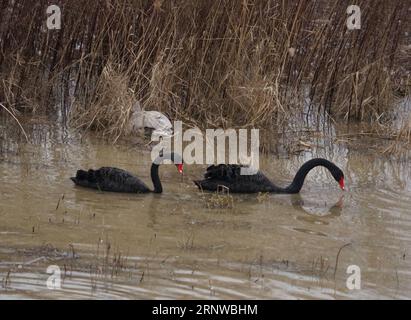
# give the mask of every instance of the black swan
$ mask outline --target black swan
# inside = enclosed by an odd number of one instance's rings
[[[77,185],[89,188],[97,189],[103,191],[134,193],[146,193],[151,192],[158,193],[162,193],[162,185],[158,174],[159,166],[163,160],[168,159],[174,162],[179,172],[183,173],[183,163],[182,159],[178,154],[170,153],[159,157],[153,161],[151,168],[151,178],[154,186],[154,190],[150,190],[147,185],[142,182],[138,177],[122,169],[111,167],[103,167],[97,170],[93,170],[91,169],[87,171],[82,170],[78,170],[75,177],[71,177],[71,180]]]
[[[291,184],[287,187],[283,188],[275,185],[260,171],[253,175],[241,175],[240,171],[242,166],[240,165],[227,165],[221,164],[216,166],[214,165],[208,167],[204,176],[205,180],[198,180],[193,182],[202,190],[215,191],[219,190],[223,187],[227,187],[231,193],[255,193],[260,192],[283,193],[293,194],[299,192],[303,185],[305,178],[309,171],[318,166],[324,166],[330,171],[335,180],[339,183],[340,187],[344,190],[344,175],[341,169],[331,162],[325,159],[317,158],[308,161],[302,165],[296,174]]]

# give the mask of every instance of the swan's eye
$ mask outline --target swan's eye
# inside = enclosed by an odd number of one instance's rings
[[[343,190],[345,190],[345,188],[344,177],[341,177],[339,181],[340,188]]]
[[[177,164],[177,168],[179,172],[179,173],[183,173],[183,164]]]

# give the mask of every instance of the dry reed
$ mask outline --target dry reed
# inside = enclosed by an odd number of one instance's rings
[[[169,117],[204,127],[251,127],[284,129],[292,115],[309,113],[330,116],[348,121],[387,121],[394,94],[408,94],[410,85],[410,49],[408,43],[410,26],[409,1],[358,0],[362,15],[361,30],[348,30],[346,26],[348,0],[314,1],[297,0],[291,1],[267,0],[258,1],[200,0],[163,1],[159,0],[52,1],[61,7],[63,27],[59,30],[46,30],[46,9],[51,1],[5,0],[0,5],[0,100],[15,116],[17,111],[37,113],[55,113],[61,108],[64,121],[69,116],[75,126],[103,131],[116,139],[121,135],[130,113],[130,101],[137,99],[143,102],[145,108],[165,112]]]

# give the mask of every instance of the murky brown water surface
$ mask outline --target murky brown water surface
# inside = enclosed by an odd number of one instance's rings
[[[214,208],[210,205],[211,195],[199,192],[190,180],[201,176],[206,166],[186,166],[183,180],[173,166],[163,165],[160,170],[165,193],[138,195],[107,193],[75,187],[69,178],[80,168],[97,168],[101,166],[116,166],[135,173],[151,186],[149,174],[150,153],[127,143],[115,146],[94,138],[82,138],[41,124],[33,126],[33,144],[16,144],[3,125],[0,161],[0,298],[90,298],[94,299],[115,298],[192,298],[196,299],[239,298],[323,298],[328,299],[377,298],[411,298],[411,167],[409,162],[380,156],[372,147],[351,147],[342,139],[335,144],[323,139],[313,140],[315,147],[291,157],[273,155],[261,157],[260,168],[275,181],[286,184],[303,162],[317,156],[326,157],[340,166],[345,171],[347,192],[340,191],[337,184],[324,169],[316,169],[310,174],[300,195],[233,195],[233,208]],[[49,274],[45,271],[50,264],[60,266],[62,279],[61,290],[49,290],[46,285]],[[349,290],[346,285],[348,265],[358,265],[361,271],[361,290]]]

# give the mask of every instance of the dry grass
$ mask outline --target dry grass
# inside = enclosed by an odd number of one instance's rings
[[[346,25],[348,1],[289,1],[269,0],[257,1],[203,0],[159,1],[132,0],[120,1],[55,1],[63,13],[62,30],[47,30],[45,26],[47,1],[7,0],[0,4],[0,102],[12,112],[56,113],[60,107],[64,121],[69,115],[74,126],[101,131],[115,140],[124,132],[125,123],[128,119],[132,100],[137,99],[143,102],[145,108],[165,112],[170,118],[205,127],[250,127],[284,129],[293,115],[308,113],[319,115],[324,114],[347,121],[360,121],[379,122],[388,121],[387,116],[394,94],[407,94],[410,86],[410,52],[405,31],[410,30],[409,1],[360,0],[355,2],[362,9],[362,30],[348,30]],[[309,105],[300,97],[304,94],[310,97]]]
[[[88,107],[79,102],[73,104],[70,114],[71,125],[76,128],[89,129],[100,131],[106,136],[114,137],[115,142],[126,130],[127,126],[127,122],[131,114],[133,105],[135,102],[134,93],[129,89],[127,76],[117,71],[113,65],[109,64],[103,69],[102,74],[97,83],[94,99]]]
[[[0,107],[2,107],[16,122],[20,128],[22,133],[24,134],[26,141],[28,141],[29,140],[27,135],[25,131],[20,122],[14,114],[13,112],[12,112],[2,104],[0,102]]]

